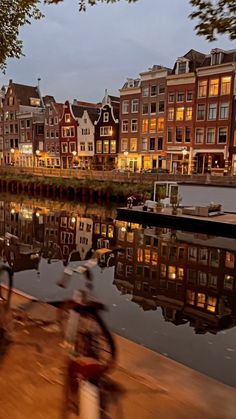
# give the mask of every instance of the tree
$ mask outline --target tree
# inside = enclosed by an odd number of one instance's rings
[[[195,26],[196,33],[199,35],[205,36],[207,40],[212,41],[216,40],[216,34],[227,34],[231,40],[236,39],[236,0],[190,0],[190,4],[192,5],[194,9],[190,16],[191,19],[199,19],[199,23]]]
[[[4,71],[6,68],[6,60],[9,58],[19,58],[23,55],[22,50],[23,45],[19,37],[19,29],[26,24],[30,24],[33,19],[40,19],[44,16],[39,9],[39,7],[42,1],[46,4],[58,4],[66,0],[0,0],[0,70]],[[198,35],[204,36],[207,40],[211,41],[215,40],[217,34],[228,34],[231,40],[236,39],[236,0],[188,0],[193,8],[193,12],[189,15],[191,19],[198,19],[199,21],[195,28]],[[102,3],[110,4],[118,2],[121,0],[78,0],[79,10],[84,12],[87,6],[93,6]],[[139,0],[123,0],[129,3],[134,3]]]

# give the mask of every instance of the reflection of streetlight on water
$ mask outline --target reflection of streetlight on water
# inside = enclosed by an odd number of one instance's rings
[[[15,151],[14,148],[11,148],[10,150],[12,158],[11,156],[11,164],[14,164],[15,160],[14,162],[14,155]]]

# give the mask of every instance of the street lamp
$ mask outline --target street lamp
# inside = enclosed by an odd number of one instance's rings
[[[40,156],[40,150],[37,149],[35,152],[36,158],[39,158]],[[38,167],[39,166],[38,159],[36,159],[36,164],[37,162],[36,167]],[[35,167],[35,159],[34,157],[33,164]]]

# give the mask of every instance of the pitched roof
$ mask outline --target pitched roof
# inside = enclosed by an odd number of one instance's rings
[[[47,95],[42,98],[43,100],[44,105],[46,105],[52,103],[52,102],[55,103],[55,101],[54,97],[50,95]]]
[[[98,118],[99,110],[97,107],[93,107],[83,106],[72,105],[72,109],[73,113],[76,118],[82,118],[83,115],[85,110],[87,111],[92,122],[93,122]]]
[[[229,51],[220,50],[221,54],[222,52],[222,57],[221,64],[225,64],[233,62],[236,62],[236,50],[227,50]],[[202,65],[203,66],[210,66],[211,64],[211,54],[210,54],[206,56],[205,55],[205,59]]]
[[[28,106],[32,106],[30,102],[30,98],[33,98],[40,99],[41,102],[41,100],[38,88],[37,86],[30,86],[21,84],[13,83],[12,84],[12,85],[14,88],[16,96],[19,101],[21,105]]]
[[[206,57],[206,55],[200,52],[193,49],[190,49],[183,57],[189,60],[189,71],[192,72],[196,70],[196,68],[201,67]],[[173,75],[175,73],[177,62],[176,61],[173,69],[172,72]]]

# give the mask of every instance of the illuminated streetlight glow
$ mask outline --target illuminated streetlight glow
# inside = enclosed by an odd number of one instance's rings
[[[13,149],[12,147],[10,151],[13,155],[15,152],[14,147]]]
[[[36,150],[36,155],[39,155],[40,154],[40,150]]]
[[[72,151],[73,156],[75,157],[77,154],[78,153],[74,150],[75,151]]]
[[[74,217],[73,216],[71,220],[73,224],[74,223],[76,222],[76,218]]]

